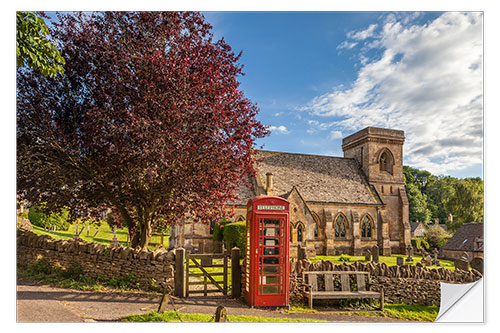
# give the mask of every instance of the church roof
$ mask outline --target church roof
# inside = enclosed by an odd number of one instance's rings
[[[280,196],[286,196],[295,186],[306,202],[323,202],[347,204],[358,204],[381,205],[379,197],[367,182],[355,159],[347,158],[291,153],[256,150],[254,154],[254,167],[257,171],[256,180],[251,188],[240,187],[241,192],[238,192],[239,202],[244,205],[249,198],[262,193],[256,193],[260,190],[255,187],[265,188],[266,178],[267,173],[273,173],[273,195]]]
[[[461,226],[456,232],[453,236],[443,247],[444,250],[476,251],[483,251],[483,223],[472,222],[474,223],[466,223]],[[476,241],[480,241],[480,247],[475,246]]]

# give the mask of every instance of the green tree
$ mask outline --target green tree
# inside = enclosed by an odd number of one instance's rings
[[[474,222],[483,222],[483,181],[479,178],[468,178],[457,181],[454,185],[454,195],[450,197],[446,203],[446,208],[453,216],[453,222],[447,224],[447,226],[450,231],[457,231],[463,223]]]
[[[410,221],[418,220],[422,222],[427,225],[431,218],[431,213],[427,206],[427,197],[424,193],[423,195],[415,183],[410,183],[405,185],[406,190],[409,203],[409,215]]]
[[[17,28],[16,35],[16,43],[17,67],[29,66],[35,70],[39,70],[43,75],[52,77],[60,73],[64,72],[63,66],[66,62],[54,45],[49,40],[49,30],[43,18],[46,17],[43,13],[37,13],[20,11],[16,13]]]

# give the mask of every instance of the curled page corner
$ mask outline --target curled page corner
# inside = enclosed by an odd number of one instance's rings
[[[484,322],[484,295],[483,291],[484,286],[483,277],[481,279],[472,283],[464,284],[458,284],[440,283],[441,291],[440,309],[438,315],[435,320],[435,322],[439,322],[456,323],[460,322],[479,323]]]

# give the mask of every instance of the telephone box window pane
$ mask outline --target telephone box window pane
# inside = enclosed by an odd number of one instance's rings
[[[278,265],[279,263],[279,257],[264,257],[263,260],[263,264],[266,265]]]
[[[264,226],[267,227],[279,227],[280,225],[280,219],[278,219],[264,218]]]
[[[262,286],[262,294],[279,294],[279,286]]]
[[[271,237],[274,236],[280,236],[280,229],[278,228],[265,228],[264,230],[263,228],[263,233],[261,229],[261,233],[260,231],[261,236]]]
[[[280,254],[279,247],[264,247],[263,255],[278,255]]]
[[[263,270],[264,274],[278,274],[279,272],[279,266],[263,266]]]
[[[279,246],[279,238],[265,238],[264,240],[265,244],[263,245],[268,246]]]

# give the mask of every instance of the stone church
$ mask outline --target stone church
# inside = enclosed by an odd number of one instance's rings
[[[240,186],[238,190],[238,200],[232,204],[234,211],[234,221],[241,221],[246,219],[246,206],[248,199],[261,195],[271,195],[283,197],[290,202],[290,257],[296,257],[299,245],[306,248],[308,256],[349,254],[358,256],[362,254],[364,249],[378,245],[380,254],[387,255],[399,253],[404,254],[411,238],[408,201],[404,186],[403,169],[403,156],[404,132],[399,130],[368,127],[343,139],[342,144],[344,157],[336,157],[256,150],[254,154],[254,167],[258,174],[251,180],[251,187]],[[213,252],[212,236],[213,225],[185,223],[172,228],[171,247],[183,246],[194,252]]]

